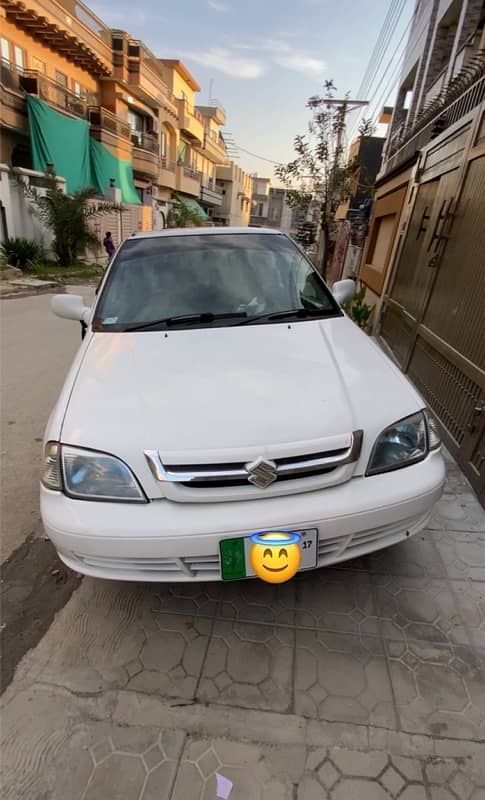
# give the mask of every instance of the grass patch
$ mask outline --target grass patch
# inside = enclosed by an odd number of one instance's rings
[[[85,283],[98,282],[104,272],[104,265],[88,264],[79,262],[69,267],[62,266],[52,263],[46,263],[33,266],[26,271],[26,276],[36,277],[41,280],[52,281],[63,284],[81,284]]]

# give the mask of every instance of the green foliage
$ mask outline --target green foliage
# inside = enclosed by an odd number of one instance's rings
[[[352,299],[348,300],[343,306],[344,310],[355,323],[363,330],[369,331],[375,307],[364,302],[366,290],[365,284],[355,293]]]
[[[177,195],[173,201],[167,217],[167,228],[179,228],[204,225],[205,217],[195,208],[189,208]]]
[[[120,206],[102,201],[89,203],[99,195],[95,187],[87,187],[77,191],[70,195],[64,193],[58,184],[54,173],[48,172],[45,176],[46,188],[45,195],[39,193],[37,189],[24,185],[25,192],[34,204],[36,214],[46,227],[52,231],[53,237],[53,243],[52,248],[59,263],[66,267],[74,264],[87,248],[98,250],[100,246],[98,238],[89,228],[89,219],[95,216],[121,210]]]
[[[376,129],[376,125],[372,118],[362,118],[359,126],[358,131],[360,136],[374,136]]]
[[[19,268],[25,270],[35,264],[43,258],[44,252],[42,245],[37,243],[33,240],[20,237],[8,237],[0,243],[0,252],[6,257],[9,264]]]
[[[286,164],[280,164],[275,169],[275,174],[291,193],[294,204],[306,209],[313,202],[317,205],[323,243],[323,263],[319,266],[325,275],[326,261],[330,254],[330,229],[333,223],[336,208],[351,192],[351,179],[356,167],[355,163],[345,165],[343,157],[345,122],[347,106],[347,95],[341,102],[334,99],[336,88],[332,80],[324,81],[324,94],[310,97],[306,104],[312,115],[304,135],[297,135],[294,140],[295,158]]]

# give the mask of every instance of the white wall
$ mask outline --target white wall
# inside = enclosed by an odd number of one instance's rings
[[[43,173],[17,168],[13,170],[18,178],[12,177],[11,168],[4,164],[0,164],[0,199],[5,209],[7,226],[7,236],[12,237],[20,237],[34,240],[49,248],[52,238],[50,231],[46,228],[35,214],[32,202],[27,198],[19,181],[29,184],[34,179],[44,179]],[[46,190],[41,187],[36,187],[40,195],[44,194]],[[64,189],[65,185],[64,179],[58,178],[59,183]]]

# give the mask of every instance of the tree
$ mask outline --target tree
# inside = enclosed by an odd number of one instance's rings
[[[99,240],[89,227],[89,220],[96,215],[122,211],[119,205],[104,201],[92,202],[98,197],[98,190],[93,187],[87,187],[70,194],[66,194],[59,185],[54,172],[49,170],[45,175],[46,194],[41,194],[37,189],[29,185],[22,184],[26,194],[33,203],[36,215],[53,234],[53,241],[52,248],[59,263],[64,266],[70,266],[82,255],[87,248],[95,249],[99,247]]]
[[[172,228],[180,228],[194,226],[199,226],[203,224],[205,220],[205,218],[201,211],[196,208],[190,208],[187,204],[182,201],[180,197],[175,196],[170,210],[169,211],[167,221],[167,227]]]
[[[294,142],[296,158],[288,163],[279,165],[275,169],[275,173],[288,190],[288,202],[301,208],[308,207],[312,201],[316,200],[318,204],[323,248],[323,255],[319,268],[324,276],[329,253],[330,233],[336,208],[349,193],[349,178],[356,164],[343,164],[343,139],[346,111],[345,100],[340,103],[334,100],[336,89],[332,79],[324,82],[324,94],[310,97],[306,104],[312,113],[306,135],[296,135]]]
[[[358,128],[359,135],[362,137],[369,136],[374,136],[376,129],[376,125],[372,118],[362,118]]]

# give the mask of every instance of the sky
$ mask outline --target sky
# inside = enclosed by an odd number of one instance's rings
[[[305,106],[308,97],[323,92],[323,80],[333,79],[339,97],[348,92],[355,99],[383,22],[392,0],[238,0],[115,0],[88,0],[88,4],[99,17],[110,26],[127,30],[134,38],[143,40],[157,56],[182,59],[202,87],[197,103],[206,105],[209,99],[217,99],[227,112],[226,129],[237,146],[269,160],[265,161],[241,151],[236,162],[246,171],[273,178],[273,165],[269,161],[285,162],[293,157],[294,136],[305,131],[310,114]],[[414,0],[403,0],[403,12],[369,93],[374,104],[386,93],[389,77],[398,75],[399,50],[395,52],[399,40],[403,49]]]

